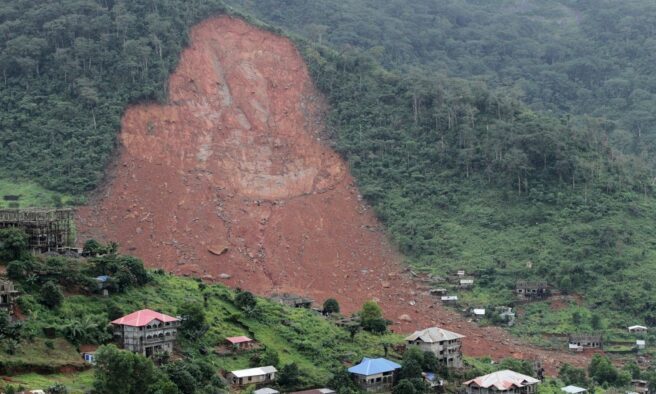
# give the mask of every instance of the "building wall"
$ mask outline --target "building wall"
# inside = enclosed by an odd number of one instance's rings
[[[169,323],[162,323],[158,325],[141,327],[124,326],[119,326],[115,327],[115,334],[121,347],[127,350],[147,356],[151,356],[158,352],[172,353],[174,344],[177,337],[177,329],[180,322],[173,322]]]
[[[353,376],[354,380],[362,390],[369,392],[387,392],[391,391],[396,379],[397,374],[393,372],[384,373],[371,375],[366,376],[354,374]]]
[[[433,352],[438,360],[445,363],[449,367],[461,368],[463,365],[462,361],[461,342],[460,339],[430,343],[424,342],[420,340],[414,341],[408,341],[408,344],[418,346],[423,351],[428,351]]]
[[[239,386],[244,386],[252,384],[264,384],[273,382],[275,379],[275,372],[268,374],[249,377],[245,377],[239,378],[235,376],[231,373],[228,374],[228,378],[231,384]]]
[[[502,390],[484,388],[480,388],[472,384],[466,387],[466,393],[469,394],[532,394],[537,393],[538,383],[521,388],[517,388],[510,390]]]

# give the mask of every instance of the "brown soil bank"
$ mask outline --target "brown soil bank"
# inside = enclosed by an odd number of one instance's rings
[[[77,224],[81,237],[118,241],[125,251],[140,257],[151,267],[160,267],[177,274],[203,276],[265,295],[275,292],[291,292],[312,296],[321,303],[326,297],[336,297],[347,312],[355,311],[366,299],[378,299],[390,320],[407,313],[409,321],[398,321],[393,329],[404,332],[437,323],[469,336],[464,351],[471,355],[542,357],[552,371],[561,360],[581,365],[582,357],[543,351],[519,344],[498,328],[479,328],[439,305],[405,274],[398,255],[389,245],[379,223],[360,197],[345,163],[319,139],[322,128],[322,102],[314,87],[302,58],[289,40],[255,28],[240,20],[222,17],[206,21],[191,30],[191,46],[183,52],[178,68],[170,79],[170,102],[166,105],[141,105],[130,108],[124,115],[121,136],[121,154],[108,185],[91,205],[80,210]]]

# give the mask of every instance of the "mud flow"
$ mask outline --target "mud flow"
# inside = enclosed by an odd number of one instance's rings
[[[116,240],[123,251],[142,258],[148,266],[162,268],[176,274],[196,276],[267,295],[276,292],[290,292],[312,297],[320,303],[328,297],[337,298],[345,312],[356,311],[368,299],[377,299],[397,331],[407,332],[435,323],[468,336],[464,351],[471,355],[542,357],[551,370],[562,360],[581,365],[582,357],[541,351],[518,344],[499,328],[479,328],[441,305],[405,273],[399,256],[386,239],[383,229],[361,198],[345,163],[323,140],[325,103],[314,87],[303,59],[289,40],[228,17],[219,17],[197,25],[190,34],[191,40],[169,82],[169,103],[132,106],[124,114],[120,136],[120,155],[110,172],[109,181],[89,205],[79,210],[77,221],[79,239]]]

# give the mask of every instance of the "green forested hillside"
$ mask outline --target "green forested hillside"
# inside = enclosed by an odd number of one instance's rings
[[[316,42],[329,43],[341,49],[353,46],[364,50],[387,65],[404,70],[419,67],[441,75],[480,79],[521,99],[535,109],[600,117],[609,121],[605,126],[611,135],[615,147],[627,152],[652,153],[656,136],[656,71],[653,66],[656,62],[656,4],[648,0],[613,1],[535,0],[498,0],[494,1],[462,0],[416,0],[410,4],[402,0],[333,0],[308,2],[303,0],[226,0],[228,4],[234,5],[267,21],[303,35]]]
[[[258,1],[244,6],[277,26],[289,27],[313,38],[309,41],[294,35],[309,65],[316,83],[331,103],[328,133],[336,148],[348,159],[364,196],[374,207],[395,242],[413,265],[442,275],[461,267],[478,274],[477,290],[464,296],[471,303],[507,304],[513,282],[519,278],[546,278],[556,289],[583,294],[585,304],[606,317],[603,324],[624,324],[621,317],[653,321],[656,303],[651,287],[655,280],[653,168],[648,157],[651,98],[649,54],[636,50],[633,57],[618,55],[620,48],[643,47],[652,24],[635,22],[653,14],[647,1],[614,3],[608,2],[608,15],[585,2],[546,1],[462,2],[453,1],[381,2],[351,0],[342,2]],[[224,8],[220,1],[70,0],[45,4],[35,0],[10,0],[0,5],[0,64],[4,76],[0,89],[0,177],[18,182],[37,182],[48,189],[80,196],[97,185],[114,147],[121,113],[129,102],[166,98],[165,82],[185,42],[186,30],[196,22]],[[626,123],[639,107],[647,120],[637,128]],[[623,15],[627,28],[621,32],[609,16]],[[547,89],[539,75],[563,82]]]

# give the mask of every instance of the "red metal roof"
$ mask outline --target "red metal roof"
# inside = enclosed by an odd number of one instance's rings
[[[249,342],[253,341],[252,339],[245,336],[238,336],[236,337],[230,337],[226,338],[227,341],[233,344],[243,343],[245,342]]]
[[[178,321],[178,319],[149,309],[143,309],[132,313],[115,320],[111,322],[112,324],[132,326],[136,327],[140,327],[145,326],[151,322],[156,319],[163,322],[173,322]]]

